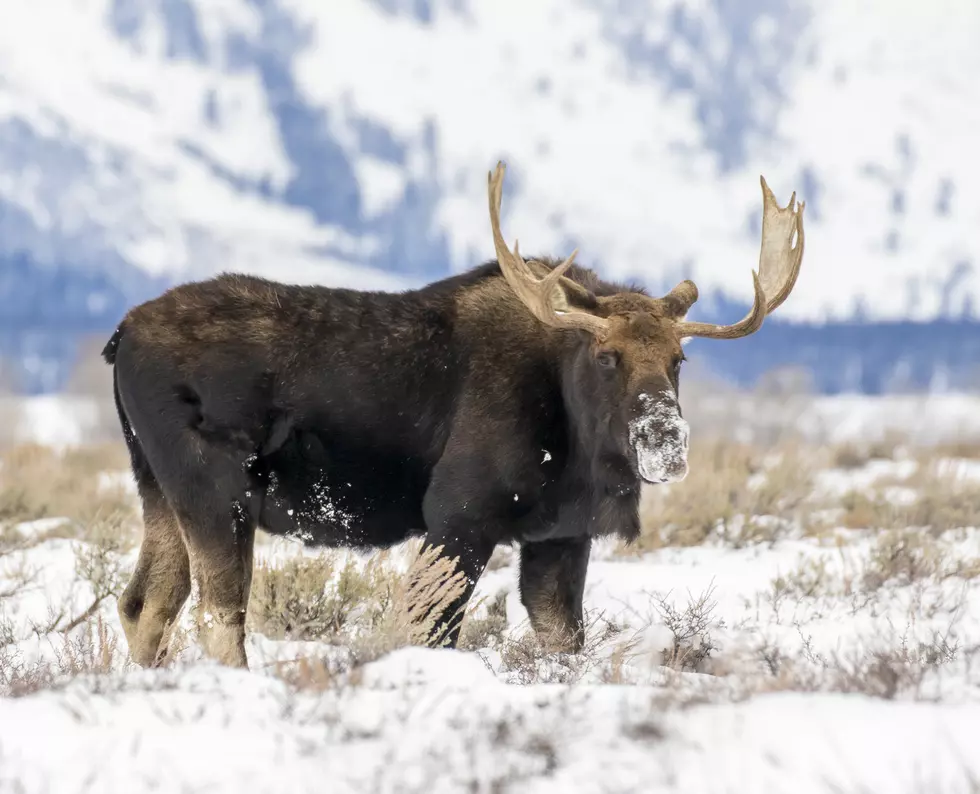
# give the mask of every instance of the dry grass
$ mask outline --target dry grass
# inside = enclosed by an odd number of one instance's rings
[[[953,562],[945,543],[930,533],[910,528],[887,530],[877,536],[862,578],[864,590],[875,590],[889,583],[903,586],[926,580],[939,581],[952,577],[970,579],[980,575],[980,560],[958,558]]]
[[[249,604],[248,621],[249,629],[276,640],[313,640],[328,639],[340,636],[355,622],[368,629],[376,628],[391,601],[396,582],[396,575],[386,563],[385,555],[374,556],[361,567],[351,558],[338,570],[338,554],[328,552],[314,557],[299,556],[290,558],[277,566],[264,562],[255,567]]]
[[[502,591],[492,600],[486,604],[486,613],[482,616],[476,617],[475,613],[483,604],[477,603],[470,607],[466,618],[463,624],[458,647],[463,650],[475,650],[498,647],[504,642],[504,633],[507,627],[506,592]]]
[[[860,529],[898,529],[915,526],[937,535],[952,529],[980,526],[980,482],[954,477],[943,477],[925,463],[914,476],[900,483],[903,487],[914,489],[914,499],[908,503],[890,498],[885,489],[894,483],[884,480],[869,492],[855,491],[845,494],[839,502],[843,512],[841,523],[844,527]]]
[[[631,639],[618,644],[619,657],[617,663],[619,670],[606,659],[602,649],[623,634],[624,628],[600,613],[586,613],[585,624],[585,646],[575,654],[548,651],[533,631],[528,630],[519,635],[502,638],[498,646],[501,660],[501,669],[510,681],[521,684],[544,683],[572,684],[579,681],[590,672],[598,669],[603,679],[621,675],[622,666],[628,657],[633,643]]]
[[[730,441],[700,439],[691,451],[691,472],[685,483],[648,489],[641,506],[643,531],[638,550],[719,542],[736,547],[816,533],[818,511],[834,510],[835,525],[874,530],[874,546],[849,577],[842,578],[832,569],[833,557],[807,557],[798,567],[774,579],[766,596],[775,606],[833,595],[878,598],[881,587],[922,585],[952,577],[980,577],[980,560],[954,561],[947,531],[980,524],[980,482],[950,476],[940,464],[952,456],[965,458],[970,449],[900,450],[896,439],[869,446],[815,447],[783,438],[770,448]],[[10,563],[24,547],[53,536],[86,540],[77,546],[76,575],[91,585],[91,597],[81,603],[56,607],[33,630],[38,636],[58,635],[67,641],[58,659],[43,670],[0,658],[0,691],[26,692],[83,672],[98,673],[117,657],[110,632],[100,641],[100,615],[121,584],[120,558],[132,546],[138,521],[132,494],[100,483],[100,471],[126,471],[128,462],[122,445],[91,447],[60,452],[27,445],[8,449],[0,458],[0,553],[7,574],[0,588],[0,599],[31,585],[33,572],[26,566],[18,573]],[[449,607],[466,587],[454,567],[427,549],[407,574],[399,572],[385,551],[355,562],[333,551],[255,566],[248,620],[249,629],[276,640],[316,640],[349,649],[340,668],[335,658],[298,660],[277,665],[278,674],[296,686],[318,690],[352,678],[350,669],[406,645],[441,645],[445,639]],[[509,639],[504,595],[464,619],[460,648],[499,651],[504,671],[513,682],[572,682],[597,669],[601,680],[623,683],[633,650],[629,637],[612,647],[622,629],[593,620],[587,635],[588,647],[579,655],[546,654],[532,634]],[[933,648],[882,652],[851,660],[793,660],[762,654],[771,687],[858,689],[887,697],[909,690],[919,677],[947,664],[938,639]],[[650,619],[669,628],[674,641],[657,661],[674,672],[714,672],[719,663],[712,638],[712,603],[710,591],[686,605],[657,600]],[[814,474],[823,467],[854,470],[897,454],[914,454],[922,465],[910,478],[885,480],[841,497],[814,496]],[[17,521],[63,516],[70,521],[44,532],[20,533]],[[514,548],[497,549],[490,568],[514,564]],[[0,648],[16,639],[0,605]],[[915,498],[898,502],[888,489],[899,485]],[[893,670],[904,665],[914,668],[900,676]],[[866,533],[840,533],[850,538],[866,537]]]
[[[978,656],[979,648],[961,648],[955,638],[947,633],[935,632],[928,640],[913,642],[903,635],[894,646],[875,649],[862,653],[825,656],[813,650],[809,637],[803,636],[803,649],[797,657],[788,657],[767,646],[760,647],[758,653],[761,661],[770,674],[768,678],[751,682],[744,695],[778,691],[855,693],[888,700],[899,698],[923,699],[934,696],[934,690],[925,686],[930,680],[934,682],[961,660],[969,663]]]
[[[0,643],[0,696],[19,697],[62,686],[73,679],[85,675],[106,675],[117,669],[123,658],[123,652],[119,649],[116,636],[99,616],[92,623],[86,631],[66,639],[63,643],[51,643],[52,658],[27,661],[14,651]]]
[[[701,544],[713,536],[738,545],[756,542],[771,542],[782,532],[805,517],[804,503],[812,491],[812,464],[801,445],[786,443],[772,450],[721,440],[708,440],[691,445],[689,473],[682,483],[645,489],[641,505],[642,535],[637,548],[642,551],[668,546],[688,546]]]
[[[397,579],[391,595],[390,605],[374,632],[358,637],[353,649],[359,661],[374,659],[397,648],[413,645],[436,647],[446,646],[452,626],[463,619],[463,613],[450,611],[467,590],[468,586],[464,572],[456,570],[456,560],[441,557],[442,546],[424,548],[415,558],[407,573]]]
[[[852,470],[860,468],[873,460],[894,460],[900,450],[906,448],[906,440],[902,435],[893,432],[886,434],[881,438],[865,441],[853,441],[837,444],[830,447],[829,465],[839,469]]]
[[[44,518],[67,517],[75,524],[84,525],[102,520],[133,519],[136,515],[136,503],[130,493],[120,486],[100,481],[100,474],[107,472],[128,472],[128,458],[123,444],[111,444],[73,448],[60,452],[44,446],[29,444],[8,448],[0,457],[0,525]]]
[[[443,646],[447,642],[450,625],[461,617],[448,611],[466,589],[464,573],[455,571],[456,561],[440,557],[441,547],[429,547],[418,552],[408,570],[404,574],[393,567],[384,553],[372,557],[361,566],[351,559],[342,566],[338,565],[339,553],[327,552],[316,557],[295,557],[278,566],[257,565],[249,606],[248,627],[272,639],[315,640],[348,647],[356,664],[362,664],[398,648],[413,645]]]
[[[959,460],[980,455],[980,448],[967,444],[940,448],[910,448],[894,436],[870,443],[824,446],[784,440],[770,449],[715,437],[692,444],[689,475],[682,483],[646,488],[641,501],[641,539],[623,553],[639,553],[667,546],[694,546],[713,540],[737,547],[803,535],[819,536],[834,526],[855,529],[897,529],[916,526],[937,535],[952,529],[980,526],[980,480],[959,474],[950,462],[953,452]],[[907,479],[894,475],[883,476],[870,487],[831,497],[816,494],[814,476],[823,467],[855,472],[872,461],[896,460],[900,457],[911,459],[917,467]],[[897,498],[892,491],[896,486],[912,498]]]

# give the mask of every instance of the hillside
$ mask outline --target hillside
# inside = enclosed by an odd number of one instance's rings
[[[921,7],[878,0],[765,0],[656,3],[651,0],[476,4],[465,0],[141,0],[42,0],[5,10],[0,49],[0,351],[20,388],[54,391],[65,382],[79,333],[107,333],[126,307],[175,282],[233,268],[296,281],[392,288],[416,284],[471,266],[491,255],[485,208],[485,172],[501,156],[511,165],[505,220],[528,252],[582,249],[581,261],[659,290],[688,275],[703,288],[698,317],[728,320],[748,297],[757,246],[760,172],[784,201],[794,188],[808,203],[808,255],[795,294],[775,320],[758,337],[729,347],[695,343],[710,369],[747,385],[774,362],[810,366],[823,391],[969,386],[980,333],[973,320],[978,290],[980,187],[968,174],[980,112],[979,6],[969,0],[944,0]],[[850,363],[842,376],[841,343]]]

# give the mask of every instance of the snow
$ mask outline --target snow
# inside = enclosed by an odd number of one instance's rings
[[[967,662],[966,650],[980,646],[980,582],[949,580],[883,588],[863,610],[845,584],[861,568],[873,539],[853,532],[842,547],[807,538],[736,549],[717,544],[664,550],[635,559],[613,555],[608,545],[599,544],[590,567],[585,598],[589,613],[623,626],[623,633],[595,650],[587,665],[560,656],[535,660],[537,683],[521,685],[528,672],[510,669],[497,649],[472,652],[405,648],[349,673],[340,650],[314,642],[277,642],[249,635],[250,672],[218,668],[191,646],[170,670],[134,670],[114,656],[110,675],[85,675],[26,696],[0,700],[0,790],[78,792],[207,791],[315,791],[329,781],[330,791],[613,791],[690,792],[728,790],[736,780],[740,792],[909,791],[967,791],[980,772],[973,741],[980,722],[980,670]],[[856,692],[783,692],[762,667],[760,648],[778,648],[789,657],[839,658],[843,663],[875,649],[914,648],[935,638],[939,631],[962,651],[962,658],[929,670],[915,687],[887,700]],[[93,593],[73,577],[77,541],[47,540],[23,554],[36,576],[27,592],[4,600],[4,617],[19,640],[2,651],[25,662],[64,659],[68,641],[32,633],[30,626],[66,597],[75,611],[90,602]],[[657,604],[672,604],[678,612],[709,591],[715,602],[698,643],[712,650],[701,670],[684,672],[661,665],[674,639]],[[273,674],[277,666],[301,657],[331,659],[332,683],[323,689],[293,688]],[[506,592],[509,630],[516,637],[527,628],[517,595],[515,565],[485,575],[476,598]],[[825,569],[826,587],[816,598],[774,597],[772,581],[802,568],[805,561]],[[952,556],[980,555],[980,530],[967,530],[947,539]],[[263,559],[316,552],[280,541],[257,549]],[[124,649],[111,598],[98,614]],[[630,644],[617,678],[610,678],[615,649]],[[19,560],[8,558],[0,573],[0,588]]]
[[[0,552],[0,686],[11,670],[50,669],[53,679],[14,697],[0,697],[0,792],[253,792],[535,792],[861,792],[973,792],[980,773],[975,744],[980,717],[980,526],[915,535],[936,567],[920,575],[898,574],[869,586],[889,533],[840,526],[832,508],[825,531],[780,528],[762,542],[733,543],[731,533],[714,532],[700,545],[624,553],[610,539],[594,542],[586,585],[587,648],[575,656],[522,650],[529,622],[518,593],[519,555],[507,548],[477,584],[472,619],[480,620],[500,597],[507,613],[500,637],[474,650],[403,648],[354,667],[350,647],[316,640],[279,640],[251,631],[247,640],[250,671],[226,669],[204,659],[192,636],[166,669],[143,672],[129,663],[113,596],[100,599],[81,562],[97,552],[93,539],[70,538],[77,521],[55,517],[5,526],[18,541]],[[959,396],[922,402],[912,398],[817,400],[810,406],[849,438],[874,441],[883,427],[914,414],[934,431],[946,427],[961,441],[959,420],[978,415],[976,399]],[[881,489],[896,504],[913,496],[922,464],[901,451],[892,458],[817,471],[812,497],[833,502],[845,493]],[[330,554],[332,576],[380,557],[353,551],[328,552],[262,536],[255,549],[256,564],[281,566],[293,558]],[[929,460],[937,476],[967,484],[980,481],[978,463],[946,453]],[[130,575],[139,550],[119,546],[96,558],[99,573]],[[121,488],[134,497],[131,480],[119,471],[94,472],[101,489]],[[412,559],[408,546],[385,552],[380,564],[404,573]],[[59,421],[58,403],[46,399],[32,407],[34,422]],[[61,629],[95,603],[92,619],[66,632]],[[760,485],[779,462],[775,455],[752,479]],[[186,608],[177,631],[189,631],[192,618]],[[322,674],[302,676],[304,662]],[[761,526],[773,516],[748,516]]]
[[[357,689],[313,695],[289,693],[278,681],[234,672],[202,669],[180,674],[132,675],[100,689],[79,681],[61,692],[0,702],[0,785],[21,791],[102,792],[175,791],[285,791],[520,792],[582,791],[709,792],[737,788],[739,792],[854,792],[965,791],[980,769],[973,747],[980,705],[949,708],[927,703],[883,703],[860,697],[833,696],[815,701],[800,695],[774,695],[722,709],[708,705],[664,714],[652,704],[653,690],[639,688],[517,689],[511,694],[462,656],[447,664],[440,651],[410,651],[369,666]],[[414,665],[431,675],[389,686],[389,678]]]
[[[89,439],[99,420],[101,400],[52,394],[24,398],[0,395],[0,413],[6,417],[13,417],[11,436],[14,442],[31,442],[54,447],[77,445]]]
[[[942,0],[924,5],[883,0],[753,3],[738,20],[724,3],[656,2],[425,3],[426,20],[386,2],[297,0],[122,4],[108,0],[39,0],[7,8],[0,34],[0,199],[29,219],[0,234],[1,250],[98,270],[114,255],[145,272],[183,278],[232,268],[291,280],[395,288],[490,256],[484,175],[501,156],[508,160],[515,184],[505,206],[526,250],[565,254],[574,244],[607,275],[634,277],[658,289],[692,276],[707,297],[714,289],[749,302],[758,250],[759,174],[765,174],[781,203],[795,190],[808,203],[807,252],[796,290],[779,316],[803,319],[850,316],[858,306],[870,318],[960,316],[978,296],[980,185],[965,176],[980,119],[980,53],[975,46],[980,8],[973,0]],[[287,200],[287,188],[296,177],[317,181],[311,196]],[[339,217],[322,217],[311,204],[333,194]],[[289,86],[271,85],[257,63],[264,57]],[[290,108],[309,120],[309,127],[283,131]],[[128,33],[114,31],[114,14],[139,18]],[[364,128],[379,131],[375,145],[362,142]],[[172,36],[200,40],[176,48]]]
[[[673,482],[683,480],[687,473],[687,454],[690,431],[687,421],[681,417],[674,397],[658,399],[642,392],[638,399],[642,407],[640,415],[629,422],[629,441],[636,453],[639,472],[642,478],[649,483]]]

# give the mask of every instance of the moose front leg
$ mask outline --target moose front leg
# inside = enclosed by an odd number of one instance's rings
[[[583,595],[592,538],[578,538],[525,543],[521,548],[519,589],[522,603],[528,611],[531,624],[542,646],[549,651],[576,653],[584,646]]]
[[[461,593],[449,603],[437,618],[435,630],[430,637],[430,642],[436,641],[454,649],[457,645],[466,608],[471,598],[477,583],[492,555],[495,543],[484,534],[469,526],[461,527],[451,523],[456,529],[430,532],[425,536],[424,547],[442,547],[438,558],[455,561],[454,574],[462,574]],[[429,617],[427,613],[419,616],[423,621]]]

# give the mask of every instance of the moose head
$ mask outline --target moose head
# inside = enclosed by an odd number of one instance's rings
[[[650,484],[676,481],[686,477],[689,428],[681,413],[678,396],[683,341],[693,337],[732,340],[757,332],[767,317],[785,301],[797,281],[804,249],[803,202],[797,203],[795,191],[786,207],[780,207],[764,178],[760,178],[763,196],[761,247],[758,272],[753,271],[754,303],[745,317],[731,326],[689,321],[684,318],[699,296],[695,283],[685,279],[660,299],[631,290],[600,297],[565,275],[574,262],[577,250],[556,266],[522,258],[517,242],[509,249],[500,230],[500,207],[505,166],[501,162],[488,178],[490,219],[498,263],[510,287],[534,317],[547,327],[575,333],[568,367],[566,397],[588,416],[597,462],[605,467],[627,469],[633,478]]]

